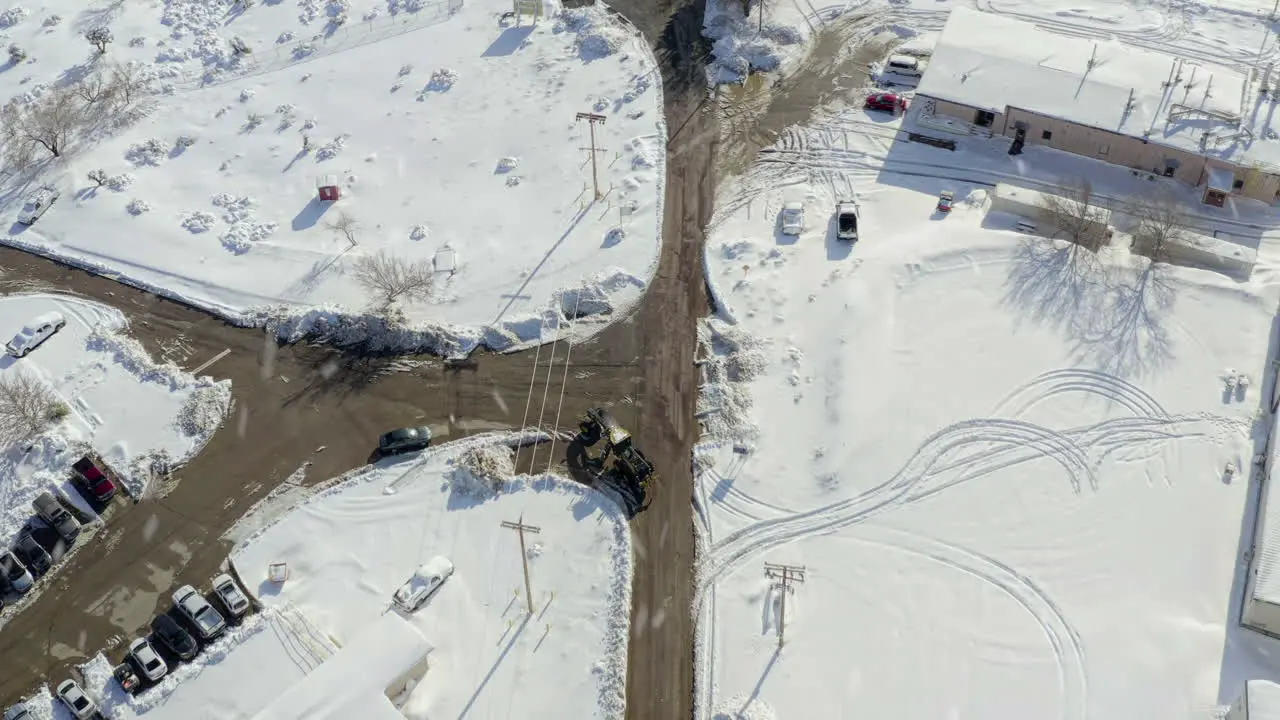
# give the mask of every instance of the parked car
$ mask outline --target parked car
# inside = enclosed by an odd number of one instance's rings
[[[18,215],[18,222],[28,226],[34,224],[60,196],[59,190],[48,186],[43,186],[28,196]]]
[[[954,203],[954,193],[951,191],[941,191],[936,208],[938,212],[947,213],[952,210]]]
[[[837,237],[842,240],[857,241],[858,237],[858,213],[857,204],[850,202],[840,202],[837,206]]]
[[[229,574],[225,573],[213,578],[213,591],[232,618],[242,617],[248,610],[250,605],[248,598]]]
[[[780,232],[785,235],[799,235],[805,228],[804,208],[802,202],[788,202],[784,204],[779,216]]]
[[[454,564],[448,559],[438,555],[420,566],[408,581],[395,591],[393,598],[395,604],[407,612],[413,612],[420,608],[445,582],[454,573]]]
[[[15,551],[26,565],[38,575],[43,575],[51,568],[52,558],[42,545],[38,542],[29,530],[24,530],[18,537],[15,543]]]
[[[188,585],[179,588],[172,596],[174,604],[193,626],[201,640],[210,641],[220,636],[226,627],[225,619],[196,589]]]
[[[76,720],[88,720],[97,714],[97,706],[83,691],[74,680],[67,680],[57,686],[56,693],[57,698],[69,709]]]
[[[140,638],[133,641],[129,646],[128,655],[146,678],[153,682],[159,681],[167,674],[168,670],[167,664],[160,657],[148,639]]]
[[[37,515],[51,526],[64,539],[68,542],[74,542],[80,531],[80,524],[67,510],[52,493],[44,491],[33,502],[33,507]]]
[[[155,638],[182,660],[193,660],[199,652],[199,646],[193,637],[179,624],[167,614],[161,614],[153,619],[150,626]]]
[[[895,93],[885,92],[877,92],[867,96],[864,105],[866,109],[889,112],[898,112],[906,109],[907,103],[905,98]]]
[[[886,72],[908,77],[917,78],[921,77],[923,73],[919,60],[913,56],[905,55],[891,55],[886,64]]]
[[[6,586],[19,594],[25,594],[33,587],[34,581],[33,577],[11,551],[0,551],[0,573]]]
[[[20,702],[6,709],[3,716],[3,720],[33,720],[31,715],[24,702]]]
[[[129,663],[122,663],[113,669],[113,676],[125,692],[131,695],[140,687],[140,680]]]
[[[77,480],[94,499],[101,503],[106,503],[114,497],[117,491],[116,485],[90,457],[84,456],[73,465]]]
[[[379,440],[379,450],[381,454],[390,455],[425,449],[429,446],[431,438],[431,430],[426,427],[410,427],[397,429],[383,434]]]
[[[6,345],[6,353],[16,358],[24,357],[30,352],[47,340],[66,324],[65,318],[58,312],[48,312],[35,317],[22,327],[16,335]]]

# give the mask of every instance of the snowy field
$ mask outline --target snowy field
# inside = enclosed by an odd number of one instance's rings
[[[706,367],[710,383],[701,401],[710,433],[699,449],[699,489],[709,510],[705,574],[714,584],[704,628],[710,643],[703,717],[766,716],[888,714],[901,718],[974,717],[1193,717],[1233,698],[1245,678],[1221,674],[1225,663],[1243,674],[1259,670],[1223,656],[1249,483],[1225,473],[1228,462],[1247,470],[1256,449],[1257,390],[1226,392],[1223,377],[1232,372],[1263,378],[1277,298],[1274,272],[1261,268],[1247,285],[1204,271],[1150,265],[1120,248],[1107,248],[1098,261],[1072,263],[1071,250],[1006,230],[1011,222],[962,203],[947,217],[932,214],[938,190],[980,199],[983,190],[949,181],[825,174],[850,183],[863,204],[862,239],[854,248],[835,239],[827,224],[835,192],[796,173],[717,222],[708,243],[708,273],[727,312],[707,332],[720,352]],[[787,600],[786,646],[776,654],[778,598],[763,573],[763,561],[806,566],[809,575]],[[773,220],[784,199],[803,198],[811,228],[797,240],[773,235]]]
[[[1009,182],[1037,187],[1087,175],[1109,203],[1153,190],[1128,172],[1036,147],[1013,159],[1002,143],[969,138],[955,154],[899,140],[902,121],[861,110],[862,92],[851,93],[848,108],[823,108],[809,126],[786,131],[750,171],[722,186],[705,254],[718,314],[701,330],[707,347],[699,414],[706,430],[695,456],[704,553],[698,715],[709,720],[763,720],[778,717],[1205,718],[1236,699],[1248,678],[1280,679],[1280,644],[1236,626],[1255,497],[1248,470],[1267,433],[1262,386],[1279,298],[1273,216],[1258,203],[1234,202],[1224,211],[1188,204],[1196,227],[1259,250],[1259,263],[1247,281],[1204,270],[1151,263],[1129,253],[1124,231],[1096,256],[1013,231],[1015,217],[989,212],[988,183]],[[1240,64],[1257,55],[1270,5],[1118,3],[1070,6],[1040,1],[979,4],[986,10],[1028,17],[1049,28]],[[918,45],[946,19],[947,4],[851,5],[837,12],[780,2],[765,23],[796,28],[802,39],[753,49],[785,73],[805,62],[813,31],[842,31],[852,53],[860,42],[897,38]],[[861,203],[860,243],[837,242],[831,222],[835,200],[853,195]],[[764,563],[804,566],[786,599],[785,643],[779,650],[782,598]],[[809,227],[798,239],[776,232],[783,202],[802,201]],[[740,60],[718,53],[721,80],[731,80]],[[950,214],[934,212],[943,189],[958,198]],[[1156,181],[1193,203],[1194,190]],[[760,40],[742,25],[732,44]],[[1252,382],[1243,390],[1224,381],[1244,375]],[[1263,63],[1275,55],[1275,40],[1268,35]]]
[[[113,127],[100,124],[74,138],[64,156],[53,162],[37,147],[38,165],[4,187],[0,208],[11,223],[29,188],[52,182],[63,196],[33,228],[14,224],[3,241],[62,258],[249,323],[293,319],[284,332],[331,331],[338,316],[382,312],[383,295],[358,280],[360,264],[381,253],[420,267],[432,285],[428,292],[403,294],[394,304],[417,335],[403,336],[442,352],[465,352],[480,342],[503,350],[553,335],[566,315],[594,315],[577,333],[597,328],[636,301],[657,264],[666,133],[654,61],[646,45],[599,8],[561,13],[551,2],[538,24],[498,19],[512,4],[501,0],[421,2],[358,0],[259,2],[246,9],[198,0],[134,3],[51,0],[39,9],[5,15],[4,37],[25,50],[29,57],[0,74],[0,92],[27,100],[118,62],[135,62],[136,96]],[[579,111],[607,118],[596,130],[602,199],[592,202],[588,123],[574,120]],[[81,33],[103,24],[115,36],[104,57],[93,59]],[[338,185],[342,199],[326,204],[316,198],[320,180]],[[231,48],[234,40],[251,51],[239,59]]]
[[[114,468],[135,498],[144,494],[154,466],[181,464],[201,449],[222,421],[230,401],[230,382],[193,377],[173,365],[153,362],[137,342],[123,334],[127,329],[124,316],[115,309],[69,296],[36,294],[0,297],[0,323],[6,340],[33,317],[55,310],[65,318],[66,326],[24,358],[0,358],[0,377],[19,372],[26,372],[51,386],[69,412],[62,420],[36,439],[30,452],[14,446],[0,457],[0,542],[9,543],[32,515],[31,501],[42,491],[55,487],[88,514],[93,512],[71,484],[71,465],[89,450],[95,451]]]
[[[116,718],[250,717],[287,688],[303,679],[339,648],[349,645],[390,609],[390,597],[420,563],[437,554],[451,558],[457,570],[424,608],[408,618],[433,646],[427,676],[402,702],[406,718],[622,717],[631,575],[630,541],[626,523],[611,502],[577,484],[551,476],[515,477],[495,495],[458,467],[459,457],[476,447],[499,447],[514,436],[482,436],[438,447],[421,456],[409,455],[354,473],[346,482],[321,492],[238,545],[231,559],[248,588],[266,608],[156,688],[130,700],[109,680],[109,663],[98,657],[85,667],[89,689]],[[526,537],[534,596],[534,615],[526,615],[518,536],[500,523],[522,519],[542,532]],[[280,586],[268,580],[268,564],[288,563],[289,579]]]

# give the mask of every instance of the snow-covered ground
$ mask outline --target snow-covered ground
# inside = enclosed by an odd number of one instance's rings
[[[1224,212],[1196,205],[1193,190],[1155,181],[1184,196],[1197,227],[1259,250],[1259,262],[1248,281],[1190,267],[1154,266],[1128,252],[1124,231],[1098,257],[1013,231],[1014,217],[988,212],[990,182],[1035,186],[1088,176],[1109,203],[1153,189],[1121,169],[1035,147],[1011,159],[1006,142],[964,137],[955,154],[904,141],[900,120],[836,106],[822,109],[810,126],[787,131],[750,171],[723,186],[705,252],[718,313],[701,331],[709,349],[699,410],[706,431],[695,457],[704,550],[698,716],[723,720],[808,716],[1043,718],[1206,717],[1238,696],[1248,678],[1280,679],[1280,644],[1236,626],[1256,490],[1248,471],[1267,434],[1262,398],[1279,296],[1274,216],[1258,203],[1236,202]],[[1264,33],[1255,11],[1231,5],[1064,5],[1047,1],[982,4],[985,10],[1030,15],[1057,29],[1153,46],[1184,47],[1230,66],[1256,54]],[[871,29],[910,38],[938,28],[949,6],[898,2],[887,10],[872,4],[848,9],[873,14]],[[861,205],[860,243],[836,241],[830,219],[836,199],[853,196]],[[785,645],[778,649],[781,600],[765,562],[805,567],[786,599]],[[809,229],[797,239],[776,233],[777,213],[789,199],[805,203]],[[947,215],[933,210],[940,191],[954,191],[957,207]],[[770,3],[782,24],[800,4]],[[1243,391],[1224,382],[1241,374],[1253,381]]]
[[[390,610],[391,594],[430,556],[446,555],[457,570],[428,604],[408,618],[433,646],[426,678],[402,701],[405,717],[621,717],[630,601],[631,551],[627,524],[612,502],[578,484],[552,476],[514,476],[497,494],[485,490],[456,463],[472,449],[501,447],[516,436],[488,435],[439,446],[422,455],[407,455],[351,474],[344,482],[318,493],[238,544],[231,559],[246,585],[266,609],[159,686],[131,700],[118,691],[101,656],[85,666],[90,691],[118,718],[250,717]],[[526,615],[518,536],[500,523],[521,520],[541,530],[526,537],[535,613]],[[268,580],[268,565],[287,562],[289,577],[281,586]]]
[[[29,452],[22,447],[9,448],[0,459],[0,542],[8,543],[32,515],[31,502],[43,490],[57,488],[89,515],[93,512],[71,484],[71,465],[90,449],[97,452],[120,476],[132,496],[142,496],[157,466],[177,466],[200,450],[220,424],[230,403],[230,382],[194,377],[173,365],[153,362],[139,343],[128,336],[125,317],[115,309],[70,296],[35,294],[0,297],[0,326],[7,337],[34,317],[55,310],[66,319],[65,327],[23,359],[0,358],[0,377],[21,371],[34,375],[52,387],[69,411],[65,418],[35,440]]]
[[[378,297],[356,278],[360,258],[382,253],[426,265],[435,285],[426,299],[400,299],[405,321],[420,334],[400,336],[442,352],[463,352],[480,343],[504,349],[553,335],[565,315],[596,315],[588,330],[627,310],[646,286],[658,259],[666,132],[654,59],[643,40],[600,8],[561,12],[551,1],[538,24],[498,19],[513,6],[504,0],[420,2],[348,0],[255,3],[247,9],[194,0],[144,4],[52,0],[6,27],[5,39],[27,50],[29,58],[0,74],[0,93],[36,93],[114,62],[136,62],[157,93],[135,103],[147,116],[75,143],[65,157],[22,182],[54,182],[63,196],[34,227],[12,226],[3,241],[57,256],[250,323],[286,320],[284,333],[331,330],[339,314],[358,316],[375,309]],[[607,121],[595,129],[602,200],[592,201],[588,122],[574,120],[579,112],[603,114]],[[88,60],[84,29],[105,23],[116,37],[103,59]],[[317,183],[328,176],[342,191],[341,200],[324,204],[317,199]],[[0,209],[11,221],[24,196],[11,182]],[[353,244],[335,225],[345,216],[354,221]],[[237,60],[229,42],[238,37],[252,52]],[[98,169],[103,172],[101,187],[87,176]]]

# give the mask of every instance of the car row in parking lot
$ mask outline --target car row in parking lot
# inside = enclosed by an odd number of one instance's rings
[[[203,593],[189,585],[178,588],[172,595],[173,608],[151,620],[149,635],[135,639],[129,644],[123,661],[113,669],[113,676],[127,694],[134,695],[159,682],[178,664],[196,659],[202,647],[218,639],[226,631],[229,622],[236,623],[249,613],[251,603],[248,597],[231,576],[225,573],[213,578],[211,595],[221,609],[216,608]],[[76,720],[88,720],[102,717],[101,711],[76,680],[67,679],[56,686],[54,695]],[[5,710],[4,720],[33,720],[24,702]]]

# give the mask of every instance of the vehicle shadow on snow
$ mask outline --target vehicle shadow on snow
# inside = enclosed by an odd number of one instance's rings
[[[1093,251],[1070,242],[1028,236],[1016,244],[1005,285],[1004,303],[1039,324],[1061,332],[1070,344],[1074,360],[1120,377],[1141,377],[1161,367],[1172,355],[1167,319],[1176,297],[1164,263],[1152,263],[1135,255],[1136,266],[1114,266],[1102,261]]]

